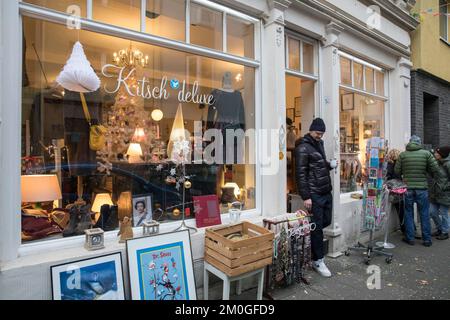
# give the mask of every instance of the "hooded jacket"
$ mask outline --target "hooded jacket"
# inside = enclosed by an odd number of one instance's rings
[[[298,191],[303,200],[307,200],[311,198],[311,194],[323,195],[331,192],[332,188],[330,173],[331,168],[329,163],[326,159],[323,143],[323,141],[317,141],[312,138],[310,134],[306,134],[304,137],[297,141],[295,151],[296,182]]]
[[[406,150],[400,154],[395,166],[395,173],[402,176],[403,181],[405,182],[409,189],[420,189],[424,190],[428,189],[427,174],[431,174],[434,177],[439,174],[439,166],[436,159],[434,157],[429,151],[423,149],[422,146],[416,143],[409,143],[406,148]]]
[[[446,206],[450,206],[450,155],[445,159],[441,160],[439,163],[439,175],[432,179],[430,185],[430,198],[431,202],[440,204]]]

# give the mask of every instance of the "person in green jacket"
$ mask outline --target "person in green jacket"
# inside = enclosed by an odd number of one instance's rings
[[[413,135],[408,144],[405,151],[401,153],[395,167],[395,173],[401,176],[408,188],[405,199],[405,225],[406,231],[405,236],[402,240],[410,245],[414,245],[415,232],[414,227],[414,203],[417,203],[418,209],[420,215],[423,245],[427,247],[432,246],[431,231],[431,226],[429,210],[430,202],[429,204],[428,181],[428,174],[434,177],[439,174],[439,166],[433,155],[428,151],[423,149],[420,137]]]
[[[450,146],[446,146],[435,149],[435,158],[438,160],[440,172],[440,176],[435,179],[432,179],[430,186],[430,214],[437,228],[437,232],[433,234],[439,240],[445,240],[449,238],[448,231],[449,233],[449,227],[448,214],[450,206]]]

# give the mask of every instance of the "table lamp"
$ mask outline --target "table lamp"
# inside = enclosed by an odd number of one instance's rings
[[[104,205],[113,206],[114,204],[112,201],[111,195],[108,193],[98,193],[100,194],[96,194],[94,201],[91,208],[91,211],[95,213],[95,221],[99,221],[98,220],[100,216],[101,208]]]
[[[92,212],[99,213],[101,210],[101,206],[106,204],[111,206],[114,205],[112,201],[111,195],[108,193],[98,193],[100,194],[96,194],[91,210]]]
[[[131,163],[139,163],[143,162],[141,158],[141,157],[143,154],[141,146],[139,143],[130,143],[127,153],[128,157],[128,162]]]
[[[57,175],[21,175],[21,190],[22,202],[35,203],[34,207],[37,209],[42,209],[41,202],[47,202],[62,199],[62,195],[61,190],[58,179]]]

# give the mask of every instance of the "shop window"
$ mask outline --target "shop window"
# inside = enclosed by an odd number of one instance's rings
[[[345,90],[340,90],[341,103],[340,108],[340,148],[341,170],[340,174],[341,178],[341,192],[343,193],[356,191],[361,189],[361,182],[363,170],[365,163],[365,156],[366,140],[375,137],[385,137],[384,112],[384,101],[372,97],[359,94]]]
[[[146,32],[159,36],[180,41],[185,41],[185,21],[186,17],[185,10],[185,0],[147,0],[145,17],[146,15]]]
[[[352,61],[349,59],[342,57],[340,57],[341,80],[341,84],[348,85],[352,86]]]
[[[301,71],[300,66],[300,41],[292,38],[288,38],[288,47],[289,51],[288,53],[289,63],[288,67],[289,69],[294,70]]]
[[[57,0],[59,1],[51,0],[23,0],[25,2],[40,6],[73,15],[77,14],[78,7],[80,11],[80,17],[86,17],[86,0]]]
[[[192,3],[191,2],[190,9],[190,43],[218,50],[223,50],[223,14],[220,12]]]
[[[375,93],[374,76],[374,69],[373,69],[369,67],[365,66],[365,83],[366,87],[365,90],[371,93]]]
[[[385,82],[384,73],[377,71],[375,72],[376,76],[376,93],[381,96],[384,96],[385,94]]]
[[[227,16],[227,52],[233,54],[240,56],[244,56],[248,58],[254,58],[254,24],[245,20],[228,15]]]
[[[105,1],[93,1],[93,19],[102,22],[113,25],[118,26],[137,31],[140,31],[141,21],[141,0],[107,0]]]
[[[181,222],[182,186],[170,173],[174,166],[169,160],[169,150],[174,148],[173,138],[182,126],[191,134],[190,143],[192,147],[194,134],[199,134],[201,141],[196,144],[205,151],[212,141],[205,136],[207,129],[217,129],[219,134],[226,129],[255,129],[255,70],[249,67],[119,38],[83,30],[68,30],[66,26],[24,17],[24,86],[22,90],[22,175],[56,175],[59,183],[55,189],[54,178],[51,187],[54,192],[43,197],[32,184],[24,191],[23,216],[23,240],[44,239],[82,234],[84,229],[95,224],[100,227],[104,216],[103,228],[107,231],[117,228],[119,219],[129,216],[136,226],[143,216],[162,222]],[[231,149],[231,160],[210,162],[201,159],[186,165],[188,180],[185,201],[189,220],[196,217],[192,197],[212,195],[217,197],[221,214],[227,212],[232,201],[241,201],[244,210],[255,209],[255,166],[248,158],[254,158],[253,144],[246,143],[242,152],[245,162],[237,165],[239,147],[235,139],[227,144],[225,139],[216,152],[224,146]],[[94,151],[89,143],[90,132],[79,94],[56,85],[56,78],[61,71],[79,38],[86,56],[101,81],[101,87],[95,92],[84,94],[93,124],[102,124],[106,129],[100,150]],[[55,228],[32,232],[24,221],[37,212],[46,218],[52,217]],[[131,52],[143,58],[132,61],[122,58]],[[28,210],[32,207],[38,207],[38,211]],[[213,152],[216,160],[223,160]],[[192,152],[190,160],[197,159]],[[54,212],[53,207],[63,209]]]
[[[303,43],[303,72],[306,73],[310,74],[314,74],[314,46],[311,44],[304,42]]]
[[[354,62],[353,65],[354,84],[354,86],[355,88],[363,90],[364,88],[363,66],[363,65]]]

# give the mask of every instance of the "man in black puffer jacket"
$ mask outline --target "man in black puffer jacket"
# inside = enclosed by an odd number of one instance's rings
[[[323,229],[331,224],[332,216],[332,188],[330,170],[334,169],[337,165],[337,161],[331,166],[326,157],[322,138],[326,130],[324,121],[319,118],[315,118],[310,127],[310,132],[297,141],[295,152],[296,174],[296,182],[298,191],[304,202],[306,209],[311,211],[313,215],[312,220],[316,225],[316,229],[311,234],[311,240],[313,267],[318,273],[325,277],[330,277],[331,273],[326,266],[324,262],[323,243]]]

